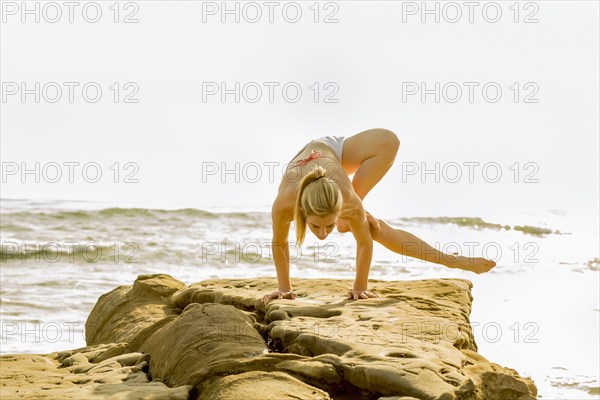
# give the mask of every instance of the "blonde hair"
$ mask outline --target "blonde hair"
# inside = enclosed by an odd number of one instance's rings
[[[341,212],[342,208],[342,193],[337,183],[325,176],[325,169],[317,164],[316,167],[305,176],[301,181],[299,185],[295,201],[294,216],[297,245],[301,246],[304,240],[306,231],[306,220],[307,216],[319,216],[321,217]]]

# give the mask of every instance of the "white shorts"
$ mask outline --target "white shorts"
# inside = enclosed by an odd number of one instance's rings
[[[326,143],[333,149],[338,159],[341,164],[342,158],[343,143],[345,139],[343,136],[324,136],[317,139],[312,140],[311,142],[317,141]]]
[[[340,136],[323,136],[312,140],[303,147],[292,159],[292,160],[296,158],[310,143],[315,142],[322,142],[327,144],[335,153],[341,164],[342,158],[343,143],[346,137]]]

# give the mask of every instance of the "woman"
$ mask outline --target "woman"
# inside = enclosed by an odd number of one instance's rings
[[[325,239],[335,226],[342,233],[351,231],[357,243],[356,260],[356,275],[353,288],[347,295],[351,299],[379,297],[367,290],[374,240],[394,252],[453,268],[465,269],[477,273],[487,272],[496,265],[494,261],[481,258],[465,257],[441,252],[410,233],[391,227],[382,220],[375,218],[363,209],[362,201],[369,192],[382,178],[394,163],[400,141],[392,131],[377,128],[364,131],[350,137],[328,136],[313,140],[303,147],[287,166],[272,207],[273,238],[272,248],[278,281],[278,291],[265,295],[262,300],[266,303],[273,299],[295,299],[297,295],[293,292],[289,272],[289,246],[288,237],[291,221],[295,221],[297,246],[302,246],[307,226],[321,240]],[[352,181],[347,177],[354,174]]]

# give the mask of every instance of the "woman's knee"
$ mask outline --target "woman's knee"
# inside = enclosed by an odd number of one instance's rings
[[[385,143],[386,148],[395,153],[397,153],[398,150],[400,146],[400,140],[397,135],[397,134],[390,130],[384,129],[382,129],[383,137],[383,139]]]
[[[377,128],[372,130],[371,135],[370,142],[376,146],[378,154],[389,154],[394,158],[400,146],[400,141],[396,133],[390,130],[383,128]]]

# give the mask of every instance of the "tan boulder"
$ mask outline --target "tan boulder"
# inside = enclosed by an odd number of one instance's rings
[[[140,275],[132,286],[121,286],[101,296],[92,310],[86,322],[86,343],[90,345],[120,342],[130,342],[136,334],[152,324],[168,316],[179,314],[171,306],[169,298],[171,294],[184,287],[183,283],[165,274]]]

